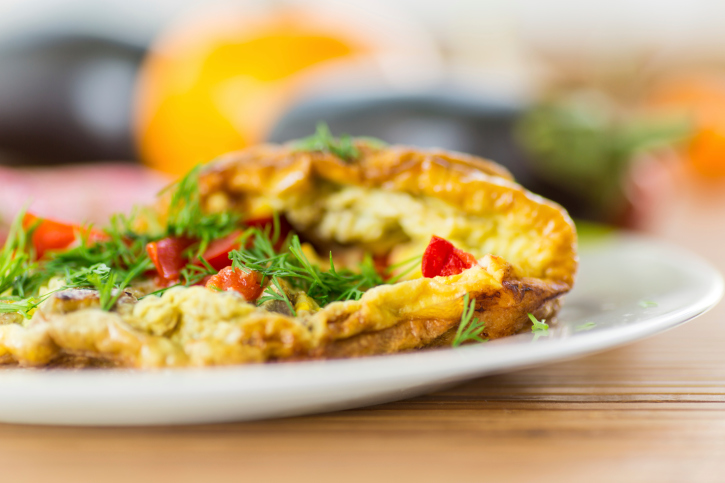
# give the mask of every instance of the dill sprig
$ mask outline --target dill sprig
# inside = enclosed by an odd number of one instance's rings
[[[367,254],[359,267],[359,272],[335,267],[331,254],[329,271],[324,271],[318,266],[310,262],[304,253],[298,235],[293,235],[288,243],[288,250],[278,254],[274,248],[274,242],[269,236],[268,232],[255,228],[249,228],[242,236],[241,248],[230,253],[234,267],[247,271],[251,270],[259,272],[262,276],[262,283],[267,279],[281,292],[285,292],[276,280],[282,278],[294,289],[302,290],[322,306],[335,301],[358,300],[369,288],[386,283],[376,271],[371,257]],[[268,296],[278,300],[282,294],[273,294],[268,290],[261,300],[266,301]]]
[[[548,323],[547,325],[544,318],[540,322],[533,314],[529,313],[528,312],[528,316],[532,323],[532,330],[533,332],[542,331],[548,331],[549,327]]]
[[[300,151],[313,151],[330,152],[345,161],[353,161],[359,157],[360,153],[354,144],[351,136],[344,134],[337,138],[332,135],[327,124],[323,122],[319,122],[316,127],[316,131],[314,135],[295,141],[292,145],[293,149]]]
[[[29,297],[5,296],[0,299],[0,313],[20,313],[25,319],[30,319],[34,310],[48,297],[52,294],[48,293],[41,297]]]
[[[210,242],[228,235],[240,226],[241,215],[230,211],[219,213],[205,213],[202,207],[199,185],[199,175],[202,165],[198,165],[178,181],[166,189],[171,191],[171,198],[167,218],[167,235],[171,236],[195,238],[200,240],[198,254],[203,253]]]
[[[266,288],[262,296],[257,300],[257,304],[260,305],[267,301],[273,300],[285,302],[293,316],[298,316],[286,292],[282,287],[278,277],[275,276],[270,279],[270,286]]]
[[[485,327],[485,322],[473,317],[475,310],[475,298],[469,302],[469,294],[465,294],[463,302],[464,307],[460,322],[452,343],[452,347],[457,347],[466,342],[472,341],[481,342],[485,342],[489,339],[480,338]]]
[[[111,310],[121,296],[132,281],[148,268],[145,260],[137,260],[135,265],[126,271],[114,269],[102,263],[96,264],[89,267],[85,267],[75,270],[67,270],[66,272],[64,289],[75,288],[93,288],[97,290],[99,298],[101,309],[106,311]]]
[[[423,255],[421,254],[387,267],[386,271],[388,274],[392,273],[398,269],[402,269],[399,273],[393,277],[389,278],[386,282],[389,284],[393,284],[398,282],[401,279],[415,270],[420,268],[421,263]]]
[[[118,278],[123,279],[132,273],[136,277],[153,266],[146,252],[146,245],[151,239],[147,236],[138,234],[130,229],[130,220],[120,215],[111,217],[111,223],[103,231],[107,238],[90,242],[88,234],[82,234],[78,246],[62,251],[53,253],[48,261],[42,264],[42,273],[45,280],[58,276],[64,277],[67,283],[72,284],[80,280],[88,282],[87,275],[98,270],[100,266],[104,266],[116,273]],[[90,230],[80,230],[86,233]],[[94,285],[89,282],[87,286]]]
[[[12,295],[25,296],[26,280],[29,285],[31,272],[34,267],[32,248],[29,242],[34,228],[27,230],[22,227],[26,209],[22,209],[12,222],[5,244],[0,252],[0,295],[10,290]]]

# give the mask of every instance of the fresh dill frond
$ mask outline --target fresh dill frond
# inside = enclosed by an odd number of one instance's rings
[[[336,269],[330,253],[330,267],[328,271],[324,271],[318,266],[309,261],[303,251],[298,237],[294,234],[290,239],[287,252],[277,253],[268,233],[257,228],[249,228],[242,236],[241,248],[230,253],[234,268],[257,271],[262,277],[262,284],[267,279],[283,278],[293,288],[303,291],[322,306],[335,301],[358,300],[369,288],[386,283],[376,271],[371,257],[367,255],[359,266],[360,271],[356,272],[348,269]]]
[[[87,275],[87,280],[98,292],[100,306],[102,310],[109,310],[118,298],[113,296],[117,276],[116,272],[109,271],[104,273],[94,272]],[[122,292],[119,288],[118,293]]]
[[[488,340],[480,337],[485,328],[485,322],[481,321],[477,318],[473,319],[475,308],[475,298],[469,302],[469,294],[465,294],[463,301],[464,307],[460,322],[452,343],[452,347],[457,347],[466,342],[474,341],[479,342],[485,342]]]
[[[34,310],[51,294],[47,294],[42,297],[24,297],[10,296],[0,297],[0,313],[20,313],[25,319],[30,319]]]
[[[312,151],[329,152],[344,160],[349,162],[359,158],[360,152],[354,144],[352,137],[346,134],[336,138],[332,135],[327,124],[323,122],[319,122],[316,127],[316,131],[314,135],[296,141],[292,143],[293,149],[300,151]]]
[[[137,276],[153,266],[146,251],[146,244],[151,240],[147,236],[138,234],[130,230],[129,221],[120,215],[112,217],[110,225],[103,230],[105,238],[91,241],[88,236],[89,230],[82,230],[79,245],[64,251],[52,253],[50,259],[42,264],[42,277],[45,282],[53,277],[63,276],[68,284],[73,285],[85,281],[87,286],[91,286],[86,277],[90,273],[97,270],[114,270],[117,274],[118,278],[122,279],[132,272]]]
[[[389,284],[393,284],[398,282],[402,278],[409,274],[420,267],[423,255],[424,254],[420,254],[411,258],[390,266],[386,270],[386,274],[390,274],[394,271],[400,268],[402,269],[398,274],[385,281]]]
[[[95,286],[107,280],[111,274],[111,268],[107,265],[103,263],[98,263],[88,267],[82,267],[75,270],[67,269],[65,280],[66,287],[69,288]]]
[[[12,222],[6,241],[0,254],[0,294],[10,290],[13,295],[24,296],[29,290],[29,286],[32,282],[30,272],[37,265],[33,262],[34,256],[30,240],[34,227],[27,231],[23,226],[23,221],[26,209],[22,209]]]
[[[171,236],[195,238],[200,240],[198,254],[203,253],[210,242],[227,236],[240,226],[241,220],[241,215],[230,211],[219,213],[205,213],[202,208],[201,195],[199,188],[199,175],[202,165],[198,165],[182,178],[164,191],[170,190],[171,194],[170,204],[167,216],[167,234]]]
[[[528,316],[532,323],[532,330],[533,332],[542,331],[548,331],[549,327],[544,318],[541,321],[537,320],[535,316],[533,314],[529,313],[528,312]]]
[[[139,260],[136,264],[127,271],[123,272],[112,268],[102,263],[66,272],[64,289],[75,288],[93,288],[98,291],[99,300],[101,309],[106,311],[111,310],[130,283],[144,271],[148,268],[144,260]],[[120,283],[116,282],[121,279]]]
[[[645,308],[657,307],[658,305],[659,304],[653,301],[643,300],[642,300],[640,301],[639,302],[639,306]]]
[[[262,297],[257,300],[257,304],[260,305],[265,302],[270,300],[283,301],[288,307],[292,315],[296,317],[297,314],[288,296],[280,284],[278,277],[272,277],[269,286],[265,290]],[[275,287],[278,290],[274,290]]]

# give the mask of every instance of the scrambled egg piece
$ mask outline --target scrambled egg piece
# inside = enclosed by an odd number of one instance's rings
[[[214,292],[198,286],[193,287],[176,287],[168,290],[160,296],[147,296],[134,306],[132,311],[125,319],[127,323],[135,328],[154,335],[169,335],[175,330],[174,336],[183,340],[205,337],[215,330],[215,326],[221,323],[227,323],[239,320],[256,310],[255,306],[247,302],[234,292]]]
[[[546,265],[547,261],[541,258],[551,257],[550,252],[541,248],[541,238],[536,232],[522,232],[513,218],[507,213],[484,216],[471,215],[441,200],[429,197],[418,197],[402,192],[397,192],[353,186],[347,186],[335,191],[323,190],[321,195],[312,201],[294,200],[285,210],[290,221],[304,230],[311,230],[314,235],[322,239],[363,246],[370,251],[381,253],[391,250],[389,261],[392,265],[422,254],[430,240],[431,233],[451,241],[456,246],[480,258],[489,253],[499,255],[525,272],[531,267]],[[420,269],[408,275],[407,279],[421,277]]]

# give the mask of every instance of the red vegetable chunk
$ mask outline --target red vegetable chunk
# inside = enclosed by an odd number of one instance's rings
[[[425,278],[432,278],[438,276],[449,276],[459,274],[466,269],[473,267],[476,263],[475,257],[471,254],[457,248],[450,242],[434,235],[431,240],[424,253],[422,261],[422,273]]]
[[[187,260],[182,253],[193,244],[193,240],[181,237],[168,237],[154,242],[148,243],[146,246],[147,253],[154,264],[160,277],[167,281],[174,281],[178,280],[182,269],[186,266]]]
[[[199,240],[183,237],[169,237],[147,244],[146,249],[153,263],[162,282],[178,282],[182,269],[189,263],[199,266],[203,264],[198,260],[190,260],[184,255],[184,251]],[[229,252],[241,248],[239,239],[242,234],[242,230],[236,230],[227,236],[210,242],[202,256],[207,263],[216,270],[221,270],[233,263],[229,258]],[[244,221],[247,226],[273,230],[274,222],[272,216]],[[281,216],[279,227],[278,241],[275,245],[275,249],[279,250],[291,229],[291,225]]]
[[[86,237],[89,244],[108,238],[103,232],[91,229],[74,224],[66,223],[39,217],[30,213],[26,213],[23,219],[23,225],[26,230],[35,227],[32,236],[32,242],[38,258],[42,258],[48,251],[54,251],[67,249],[82,236]]]
[[[262,294],[262,289],[260,281],[260,273],[253,271],[246,272],[240,269],[235,269],[230,266],[222,269],[218,274],[211,277],[206,284],[206,288],[221,291],[235,291],[239,293],[248,301],[256,300]]]
[[[220,270],[231,265],[232,262],[228,255],[232,251],[240,248],[239,238],[243,232],[239,231],[236,231],[225,237],[217,240],[210,243],[207,249],[202,256],[216,271]]]

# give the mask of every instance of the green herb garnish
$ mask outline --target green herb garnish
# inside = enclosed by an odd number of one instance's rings
[[[646,300],[642,300],[640,301],[639,302],[639,306],[645,308],[657,307],[658,305],[658,303],[651,301]]]
[[[464,308],[457,331],[453,339],[452,346],[457,347],[464,343],[469,341],[484,342],[488,340],[480,337],[485,327],[485,322],[481,321],[477,318],[473,320],[473,315],[475,311],[475,299],[469,302],[469,294],[465,294],[463,301]]]
[[[165,190],[171,190],[171,198],[167,218],[167,235],[170,236],[195,238],[200,240],[198,248],[198,254],[203,253],[211,241],[222,238],[230,234],[240,226],[242,215],[228,211],[220,213],[205,213],[202,208],[201,197],[199,186],[199,175],[202,165],[197,165],[180,180]]]
[[[532,323],[532,330],[533,332],[542,331],[548,331],[549,327],[546,323],[544,319],[540,321],[536,319],[536,318],[533,314],[529,313],[528,312],[528,316]]]
[[[332,135],[327,124],[320,121],[317,125],[315,134],[306,138],[295,141],[292,145],[293,149],[300,151],[314,151],[329,152],[348,162],[352,161],[358,158],[360,154],[359,151],[355,145],[351,136],[345,134],[337,138]]]
[[[555,94],[547,100],[527,111],[517,123],[516,135],[531,161],[531,167],[541,179],[552,185],[565,198],[576,197],[572,204],[579,212],[578,216],[602,220],[614,220],[626,206],[625,179],[628,171],[639,155],[657,149],[670,148],[688,137],[691,127],[687,119],[648,114],[639,114],[615,101],[614,97],[593,91],[569,89],[566,94]]]
[[[32,231],[23,229],[23,221],[25,214],[24,208],[12,222],[5,244],[0,252],[0,295],[10,290],[13,295],[25,296],[26,288],[30,283],[29,277],[30,272],[34,267],[32,248],[29,242]]]
[[[270,282],[270,286],[265,289],[264,294],[257,300],[257,304],[260,305],[269,300],[283,301],[288,307],[292,315],[297,317],[297,314],[288,296],[282,287],[278,277],[273,276]],[[275,287],[278,290],[274,290]]]
[[[67,270],[63,289],[74,288],[93,288],[98,291],[101,310],[109,311],[123,294],[125,289],[139,275],[148,268],[146,259],[141,259],[136,262],[136,264],[127,271],[116,270],[102,263],[88,267],[84,267],[73,271]],[[115,282],[124,277],[118,284]]]
[[[268,233],[257,228],[249,228],[242,236],[241,249],[230,252],[230,257],[233,261],[233,266],[246,271],[251,270],[259,272],[262,276],[262,282],[269,277],[274,285],[275,279],[282,278],[293,288],[304,292],[322,306],[334,301],[357,300],[370,288],[387,283],[376,271],[371,257],[366,255],[359,267],[360,271],[356,272],[348,269],[339,269],[335,266],[330,253],[330,266],[328,271],[324,271],[318,266],[310,262],[304,253],[298,237],[293,234],[288,243],[288,251],[277,253],[274,248],[274,243],[269,237]],[[279,300],[278,295],[265,292],[262,302],[271,297]]]
[[[0,297],[0,313],[20,313],[24,318],[29,319],[31,318],[31,312],[39,306],[50,294],[47,294],[42,297],[28,297],[24,298],[13,296]]]

